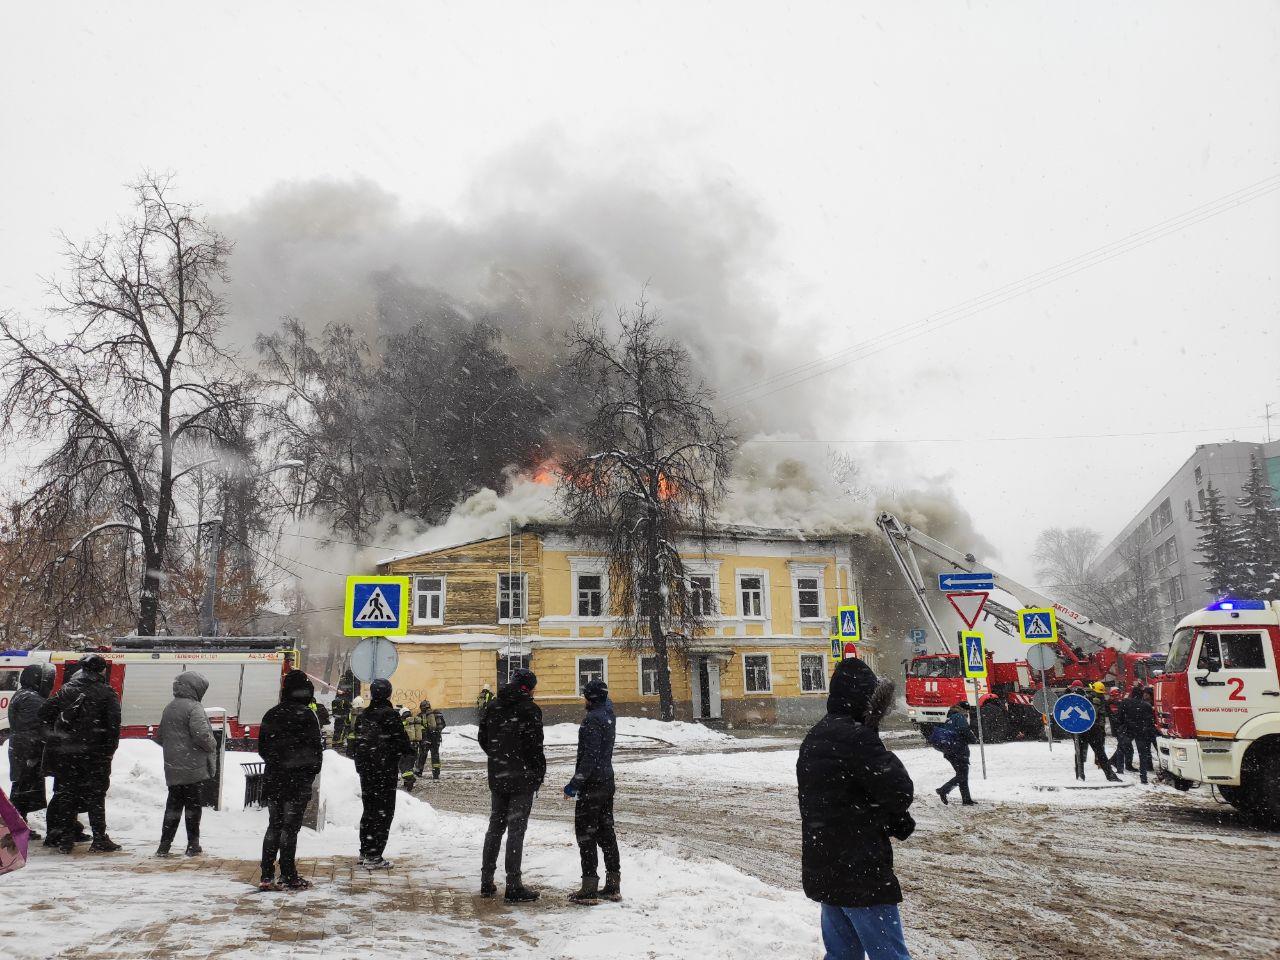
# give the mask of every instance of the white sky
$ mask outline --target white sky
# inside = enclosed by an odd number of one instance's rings
[[[46,4],[26,1],[0,13],[0,304],[30,312],[42,301],[39,277],[57,270],[57,230],[84,237],[125,211],[124,184],[146,167],[176,171],[184,195],[214,212],[237,211],[281,180],[363,177],[394,193],[410,211],[449,211],[463,204],[480,168],[530,137],[553,135],[579,166],[618,156],[676,182],[712,180],[758,204],[779,230],[764,278],[794,330],[816,353],[833,351],[997,288],[1280,172],[1280,3],[1253,3],[737,3],[220,3],[202,11],[169,3]],[[1144,439],[918,444],[891,455],[919,474],[946,476],[1012,573],[1028,576],[1030,542],[1044,526],[1085,522],[1112,536],[1199,442],[1261,438],[1263,403],[1280,399],[1280,193],[1273,194],[829,376],[824,437],[970,438],[1237,428]]]

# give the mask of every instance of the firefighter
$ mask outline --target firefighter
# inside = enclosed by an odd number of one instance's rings
[[[429,754],[431,761],[432,779],[439,780],[441,771],[440,749],[442,742],[442,735],[447,723],[442,713],[433,709],[429,701],[423,700],[420,704],[419,720],[422,726],[422,737],[417,749],[415,772],[418,777],[422,776]]]
[[[1145,695],[1146,691],[1136,686],[1121,707],[1132,742],[1136,749],[1139,761],[1138,770],[1141,782],[1145,785],[1153,768],[1152,751],[1156,736],[1154,708]]]
[[[340,748],[345,744],[346,736],[352,705],[351,691],[345,687],[340,687],[331,705],[331,712],[334,724],[333,741],[335,747]]]
[[[1096,680],[1088,689],[1079,681],[1073,681],[1072,691],[1088,698],[1095,709],[1096,720],[1092,727],[1076,737],[1077,746],[1076,774],[1078,779],[1084,780],[1084,766],[1089,750],[1093,750],[1096,765],[1102,769],[1107,781],[1118,782],[1120,779],[1113,770],[1105,750],[1105,720],[1108,711],[1105,695],[1105,685]]]
[[[494,694],[489,683],[485,683],[478,695],[476,700],[477,722],[483,719],[486,710],[489,705],[494,699]]]
[[[1124,707],[1125,701],[1118,687],[1112,686],[1108,692],[1107,703],[1112,732],[1117,742],[1116,751],[1109,757],[1114,770],[1128,772],[1138,772],[1133,762],[1133,735],[1128,722]]]
[[[366,709],[366,700],[358,694],[352,701],[343,741],[343,751],[346,755],[351,756],[351,750],[354,744],[356,736],[356,726],[360,717]]]
[[[413,753],[401,758],[400,772],[402,785],[406,790],[411,792],[421,771],[415,768],[415,757],[419,755],[420,746],[423,731],[421,718],[414,715],[410,709],[401,706],[397,708]]]

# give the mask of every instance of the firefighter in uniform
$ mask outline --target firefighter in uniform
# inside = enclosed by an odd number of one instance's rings
[[[415,716],[409,708],[399,707],[399,713],[413,752],[401,758],[401,776],[402,784],[407,791],[412,790],[421,771],[415,769],[415,758],[420,755],[420,746],[423,734],[423,726],[421,717]]]
[[[429,701],[423,700],[420,704],[419,720],[422,726],[422,736],[418,746],[415,772],[419,777],[423,773],[428,755],[431,757],[432,779],[439,780],[441,771],[440,750],[443,732],[447,724],[442,712],[433,709]]]
[[[1071,692],[1086,697],[1094,706],[1096,719],[1092,727],[1083,733],[1076,736],[1076,779],[1085,780],[1084,769],[1089,749],[1093,750],[1096,765],[1102,769],[1108,782],[1121,780],[1113,770],[1105,749],[1106,723],[1108,708],[1105,696],[1106,686],[1099,681],[1086,688],[1078,679],[1071,684]]]

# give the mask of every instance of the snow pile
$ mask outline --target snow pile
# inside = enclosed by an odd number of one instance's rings
[[[615,747],[617,751],[646,748],[729,747],[741,741],[731,735],[701,724],[680,721],[664,722],[644,717],[618,717]],[[486,758],[477,741],[478,727],[474,724],[465,724],[446,728],[441,746],[442,758],[482,761]],[[576,749],[579,727],[577,723],[559,723],[544,728],[544,743],[548,749],[561,754],[571,749]]]
[[[1147,791],[1157,788],[1138,785],[1136,774],[1123,778],[1124,787],[1110,788],[1101,771],[1089,763],[1083,788],[1074,778],[1073,744],[1058,742],[1051,753],[1046,742],[1033,743],[1010,743],[986,746],[987,778],[982,777],[980,756],[976,745],[971,748],[970,786],[975,799],[993,803],[1105,806],[1132,804],[1136,790]],[[626,765],[626,774],[672,782],[699,780],[728,783],[756,782],[795,788],[798,750],[665,756]],[[928,793],[952,777],[953,771],[940,752],[926,746],[900,748],[896,752],[915,782],[917,803],[935,800]]]

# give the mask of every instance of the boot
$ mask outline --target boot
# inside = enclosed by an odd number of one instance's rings
[[[170,844],[162,842],[157,849],[154,855],[157,858],[168,858],[172,856]]]
[[[109,836],[105,834],[94,837],[88,849],[94,852],[116,852],[124,848],[112,841]]]
[[[520,874],[507,874],[504,901],[508,903],[524,903],[536,901],[539,897],[539,892],[525,887],[522,882]]]
[[[941,788],[937,788],[935,791],[944,805],[948,805],[949,803],[947,792],[946,792]]]
[[[494,875],[492,871],[483,871],[481,877],[480,896],[484,898],[491,898],[495,896],[497,891],[496,885],[494,881]]]
[[[583,875],[581,889],[569,896],[570,901],[581,904],[594,904],[599,902],[599,879],[597,875]]]
[[[604,886],[600,891],[600,898],[616,902],[621,901],[622,897],[620,887],[620,871],[606,871],[606,881]]]

